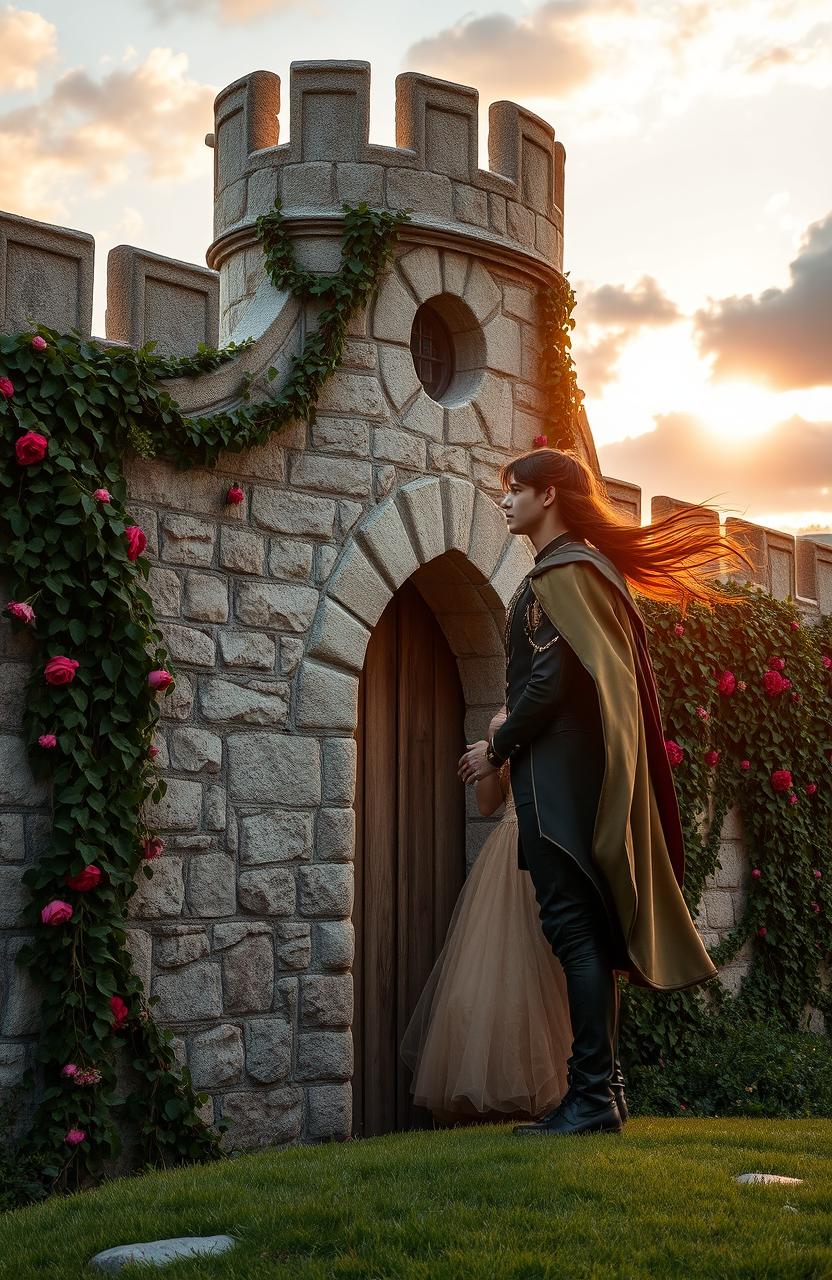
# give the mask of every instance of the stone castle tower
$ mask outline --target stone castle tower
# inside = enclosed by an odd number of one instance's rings
[[[287,140],[279,140],[280,80],[255,71],[218,95],[214,133],[215,235],[204,269],[124,246],[112,252],[108,272],[107,339],[183,354],[201,341],[255,340],[232,366],[169,387],[186,412],[209,411],[230,401],[242,373],[251,374],[253,395],[266,394],[269,366],[285,371],[315,316],[269,283],[253,221],[279,198],[301,262],[311,270],[337,270],[343,202],[413,211],[376,298],[351,328],[342,365],[325,388],[314,425],[294,425],[257,450],[223,457],[216,471],[177,472],[158,462],[128,461],[131,515],[148,532],[152,598],[178,672],[175,694],[164,700],[157,741],[169,792],[149,818],[167,849],[132,901],[131,946],[138,969],[198,1086],[210,1092],[209,1117],[228,1120],[230,1147],[378,1132],[413,1122],[397,1040],[439,947],[463,877],[491,828],[456,784],[454,764],[464,742],[481,736],[504,695],[502,633],[505,605],[531,559],[526,547],[509,536],[496,504],[499,467],[546,428],[535,293],[562,269],[564,152],[548,124],[511,102],[489,108],[489,168],[478,167],[476,90],[410,73],[396,81],[396,147],[369,144],[369,65],[355,61],[293,64]],[[27,652],[0,627],[5,691],[0,732],[4,975],[0,1072],[13,1081],[31,1058],[37,999],[13,961],[24,932],[19,874],[46,836],[45,797],[28,774],[19,719]],[[1,215],[6,331],[36,319],[90,333],[93,244],[88,235]],[[757,529],[760,579],[783,593],[802,594],[807,615],[832,607],[832,550]],[[739,830],[731,830],[723,876],[710,889],[709,942],[730,926],[744,873]],[[639,520],[639,488],[608,480],[610,495]],[[231,477],[245,488],[242,506],[223,505]],[[598,461],[587,429],[581,446],[593,466]]]

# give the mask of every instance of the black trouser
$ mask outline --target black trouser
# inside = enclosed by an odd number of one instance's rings
[[[522,804],[517,807],[519,833],[524,856],[534,887],[543,931],[565,973],[573,1036],[572,1053],[567,1065],[571,1068],[571,1088],[592,1103],[604,1104],[613,1098],[609,1086],[614,1064],[618,994],[613,970],[610,921],[599,893],[573,856],[540,835],[534,804]]]

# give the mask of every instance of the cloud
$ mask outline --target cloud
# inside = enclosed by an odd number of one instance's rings
[[[779,390],[832,385],[832,213],[809,227],[796,259],[790,264],[791,283],[784,289],[769,288],[758,296],[731,297],[714,302],[693,317],[700,351],[714,356],[714,375],[720,379],[748,376]]]
[[[51,61],[57,54],[57,29],[39,14],[8,5],[0,13],[0,47],[2,54],[0,61],[0,92],[33,89],[36,85],[40,66]]]
[[[67,208],[68,184],[82,179],[85,193],[100,191],[130,177],[132,164],[137,158],[151,181],[185,178],[201,172],[207,162],[203,136],[211,123],[214,89],[189,78],[187,56],[157,47],[135,68],[114,70],[97,80],[82,68],[69,71],[56,82],[49,94],[40,101],[0,114],[0,143],[8,156],[26,156],[26,164],[4,164],[0,170],[0,206],[32,217],[49,219],[62,216]]]
[[[658,5],[639,0],[544,0],[520,14],[500,10],[469,14],[410,45],[404,64],[450,80],[476,85],[484,97],[558,102],[560,110],[557,121],[561,129],[571,107],[577,111],[572,125],[606,135],[654,128],[663,117],[676,117],[696,101],[722,94],[735,98],[763,94],[782,81],[825,88],[832,70],[832,45],[827,18],[828,0],[747,0],[727,7],[696,0],[668,0]],[[523,7],[502,2],[507,10]]]
[[[696,418],[683,412],[656,416],[656,430],[598,447],[603,474],[639,484],[645,495],[663,494],[690,502],[706,501],[751,519],[765,512],[827,511],[832,522],[832,422],[814,422],[795,416],[759,436],[745,439],[732,448],[721,446]]]
[[[189,14],[199,14],[205,16],[207,10],[215,11],[225,24],[244,23],[287,8],[294,7],[294,0],[146,0],[150,8],[160,18],[168,20]]]
[[[603,325],[621,325],[630,328],[671,323],[680,317],[677,305],[664,295],[658,283],[652,276],[645,275],[632,287],[606,284],[579,295],[580,313],[582,320]]]
[[[681,318],[678,307],[662,291],[657,281],[646,274],[633,286],[606,284],[594,289],[579,285],[575,287],[578,300],[576,317],[582,337],[574,342],[574,351],[579,384],[588,396],[599,396],[606,385],[614,379],[622,352],[631,338],[644,328],[669,325]]]
[[[493,93],[498,96],[559,98],[589,80],[596,70],[596,59],[590,43],[580,33],[580,22],[590,7],[609,7],[601,4],[591,6],[591,1],[568,3],[551,0],[524,17],[514,17],[502,12],[464,18],[459,22],[411,45],[405,57],[405,62],[443,78],[475,85],[484,93]]]

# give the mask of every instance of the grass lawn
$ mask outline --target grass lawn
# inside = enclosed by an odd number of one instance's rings
[[[0,1216],[0,1277],[91,1277],[84,1265],[96,1251],[118,1244],[188,1234],[231,1233],[240,1245],[224,1257],[176,1262],[158,1273],[170,1279],[201,1277],[270,1280],[432,1278],[557,1277],[625,1280],[630,1277],[721,1280],[725,1277],[832,1277],[832,1120],[668,1119],[633,1117],[622,1135],[532,1140],[515,1139],[506,1126],[402,1134],[371,1140],[257,1153],[216,1164],[116,1181],[96,1191]],[[756,1170],[804,1178],[801,1186],[737,1186],[732,1176]]]

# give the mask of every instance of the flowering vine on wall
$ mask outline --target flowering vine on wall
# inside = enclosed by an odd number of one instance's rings
[[[263,442],[290,420],[310,420],[321,388],[338,365],[349,319],[371,298],[406,216],[345,205],[340,272],[322,277],[297,268],[279,207],[257,221],[267,269],[274,286],[321,305],[317,323],[277,395],[254,404],[244,380],[234,408],[196,418],[184,415],[159,380],[200,373],[236,356],[239,346],[174,360],[155,356],[151,345],[137,350],[110,347],[43,327],[0,337],[0,563],[12,597],[6,613],[29,637],[33,671],[28,685],[24,727],[33,772],[51,785],[52,835],[50,847],[23,876],[32,896],[33,939],[20,956],[43,988],[38,1059],[43,1089],[22,1152],[36,1172],[30,1195],[76,1187],[95,1177],[119,1151],[123,1132],[132,1134],[131,1164],[170,1163],[215,1155],[218,1139],[198,1114],[206,1096],[194,1094],[187,1070],[176,1064],[168,1032],[158,1029],[127,949],[125,920],[137,873],[149,874],[164,845],[142,817],[146,801],[160,801],[166,786],[155,769],[153,735],[159,700],[175,683],[143,582],[148,577],[147,536],[130,518],[122,462],[128,447],[183,467],[214,464],[221,450],[240,451]],[[244,499],[236,484],[218,495],[218,507]],[[119,1087],[119,1060],[127,1065],[132,1085]]]
[[[832,618],[826,616],[816,625],[805,625],[792,601],[778,601],[760,589],[747,585],[743,604],[713,611],[693,606],[683,620],[673,608],[640,597],[639,606],[645,617],[665,721],[667,755],[672,766],[685,835],[686,855],[685,898],[695,915],[706,883],[717,867],[722,823],[730,807],[738,805],[750,869],[744,912],[710,954],[719,969],[734,959],[745,943],[751,946],[751,966],[736,997],[709,983],[716,1002],[710,1005],[699,989],[662,995],[624,987],[622,1046],[630,1062],[647,1063],[681,1051],[687,1035],[707,1025],[709,1012],[733,1001],[736,1011],[791,1031],[806,1029],[807,1005],[820,1009],[832,1036],[832,990],[823,983],[832,953]]]

